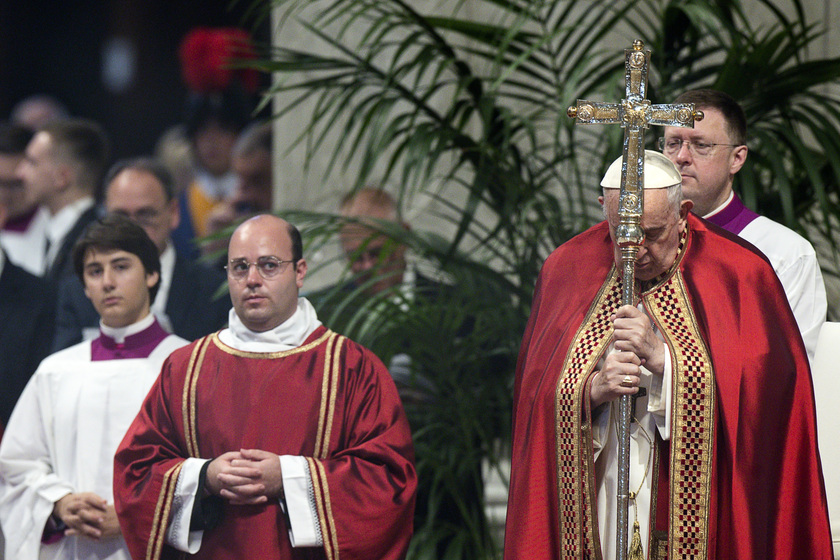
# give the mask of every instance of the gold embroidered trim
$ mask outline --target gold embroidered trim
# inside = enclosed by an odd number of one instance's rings
[[[187,451],[191,457],[199,457],[197,438],[196,405],[196,385],[210,339],[210,335],[199,340],[192,352],[185,377],[182,401],[182,411],[185,439],[187,447]]]
[[[674,379],[672,413],[671,453],[669,471],[670,512],[668,545],[670,558],[706,558],[708,540],[709,500],[711,489],[710,479],[713,452],[714,406],[714,376],[709,352],[700,334],[696,318],[689,303],[687,291],[680,275],[675,274],[653,292],[644,297],[645,304],[668,344],[673,358]]]
[[[315,498],[322,534],[322,541],[326,555],[328,560],[339,560],[339,549],[334,517],[332,513],[331,502],[329,492],[329,487],[323,465],[320,460],[312,458],[306,458],[309,465]]]
[[[159,560],[165,539],[168,522],[177,482],[183,462],[181,462],[171,468],[164,475],[161,490],[156,507],[153,519],[153,523],[147,547],[146,560]]]
[[[335,412],[335,405],[337,396],[339,377],[340,379],[341,353],[344,346],[345,337],[339,336],[336,340],[333,352],[327,354],[327,364],[332,363],[332,370],[330,376],[330,383],[327,408],[327,412],[322,446],[321,457],[325,458],[328,452]]]
[[[662,531],[652,530],[651,535],[650,560],[668,560],[668,556],[667,552],[668,548],[668,531]]]
[[[314,451],[314,456],[319,459],[326,457],[326,452],[328,448],[335,402],[334,387],[337,382],[337,366],[332,368],[337,344],[341,343],[343,338],[334,333],[330,333],[325,354],[324,367],[321,391],[321,403],[319,412]]]
[[[307,352],[322,343],[335,333],[328,329],[323,335],[311,343],[288,350],[277,352],[249,352],[237,350],[225,344],[220,339],[217,332],[209,336],[213,343],[221,350],[231,355],[241,357],[264,358],[280,358],[303,352]]]
[[[613,328],[610,317],[621,304],[621,289],[614,266],[607,280],[601,288],[569,347],[555,393],[555,423],[559,510],[560,558],[601,557],[596,508],[596,489],[592,450],[592,432],[588,422],[584,424],[579,405],[583,400],[588,378],[609,344]]]

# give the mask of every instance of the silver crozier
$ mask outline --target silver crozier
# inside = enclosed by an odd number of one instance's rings
[[[695,112],[693,104],[655,105],[645,98],[650,57],[650,51],[646,50],[642,41],[635,40],[631,49],[625,49],[625,99],[618,103],[595,102],[579,100],[568,111],[568,116],[575,119],[577,124],[620,124],[624,130],[622,166],[619,201],[619,223],[615,233],[616,242],[620,250],[622,281],[622,305],[636,305],[635,282],[635,265],[636,257],[645,237],[640,224],[643,212],[644,160],[645,130],[651,125],[693,127],[694,121],[702,119],[702,113]],[[616,550],[619,560],[626,560],[629,548],[628,542],[630,442],[632,395],[623,395],[619,401],[618,500]]]

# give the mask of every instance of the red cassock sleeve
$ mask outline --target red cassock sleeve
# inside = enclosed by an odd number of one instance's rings
[[[282,559],[305,558],[356,559],[398,559],[404,557],[411,536],[416,485],[411,438],[407,421],[389,372],[374,355],[362,347],[321,327],[306,341],[304,351],[291,351],[266,357],[231,350],[211,335],[170,356],[121,446],[115,459],[115,501],[126,541],[134,559],[178,557],[176,552],[164,543],[178,470],[185,457],[213,458],[225,452],[244,448],[305,457],[312,477],[313,499],[323,540],[323,547],[292,548],[288,534],[288,523],[279,502],[253,506],[224,505],[221,524],[204,532],[201,548],[194,558],[232,559],[239,558]]]
[[[316,491],[315,496],[319,511],[323,516],[321,525],[325,548],[333,548],[335,558],[362,560],[374,558],[389,559],[404,558],[412,531],[416,478],[412,462],[413,454],[408,425],[398,396],[389,372],[371,352],[351,343],[347,350],[348,370],[356,378],[348,381],[344,416],[335,420],[335,427],[343,433],[325,459],[308,459]]]
[[[695,313],[714,364],[716,391],[714,482],[711,503],[710,557],[721,558],[829,559],[833,557],[823,476],[817,447],[815,402],[809,363],[802,339],[779,280],[754,247],[734,235],[695,219],[692,251],[698,258],[686,259],[683,270]]]

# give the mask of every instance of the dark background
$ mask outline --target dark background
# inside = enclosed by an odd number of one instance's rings
[[[151,153],[159,136],[168,128],[182,121],[187,93],[181,78],[177,49],[185,34],[195,26],[237,26],[247,29],[258,43],[266,44],[270,26],[266,21],[256,30],[253,17],[245,19],[251,0],[232,3],[220,0],[0,0],[0,119],[6,120],[15,103],[30,95],[40,93],[50,94],[64,102],[72,115],[94,119],[104,126],[111,139],[114,158]],[[115,38],[125,38],[135,51],[135,74],[127,87],[115,92],[103,83],[103,49]]]

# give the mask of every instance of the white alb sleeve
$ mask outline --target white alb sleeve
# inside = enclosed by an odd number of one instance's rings
[[[650,374],[650,392],[648,399],[647,411],[652,414],[658,430],[663,441],[670,441],[671,422],[672,394],[672,366],[671,355],[667,345],[663,344],[665,347],[665,356],[663,372],[662,376]]]
[[[169,525],[167,529],[166,538],[166,543],[180,551],[195,554],[200,549],[204,530],[190,531],[191,518],[197,492],[199,488],[199,479],[202,468],[209,459],[186,458],[183,464],[176,485]]]
[[[323,543],[308,463],[305,457],[284,455],[280,457],[284,493],[284,497],[280,502],[289,520],[289,534],[292,547],[320,547]]]

